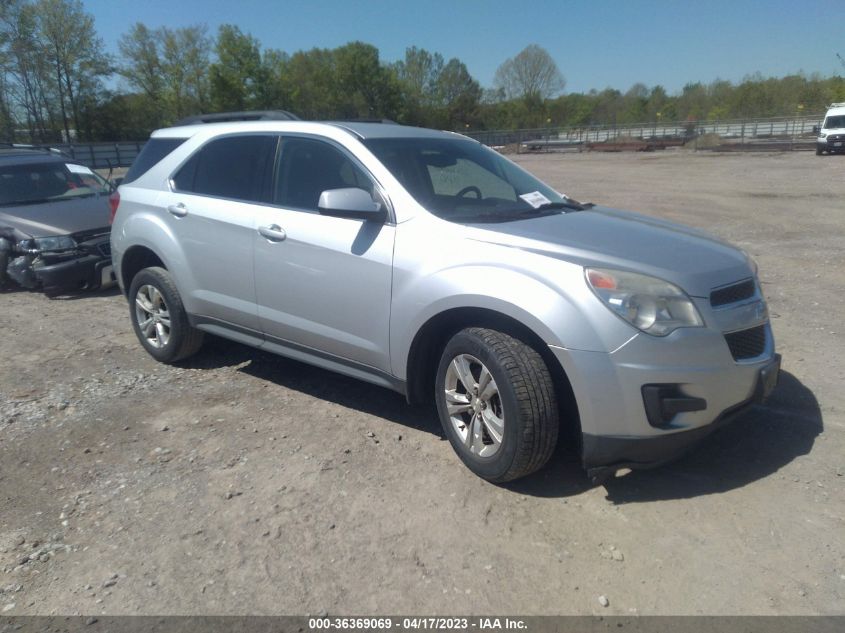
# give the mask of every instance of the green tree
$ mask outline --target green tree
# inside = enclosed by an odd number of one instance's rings
[[[343,118],[395,118],[399,111],[400,99],[399,83],[395,73],[380,63],[378,49],[371,45],[356,41],[337,48],[333,52],[337,99],[336,103],[337,115]]]
[[[41,45],[41,52],[46,62],[54,71],[55,86],[66,140],[71,138],[70,119],[78,132],[81,128],[80,116],[82,101],[93,99],[101,84],[101,79],[111,73],[110,59],[102,53],[103,43],[96,33],[93,16],[85,12],[79,0],[39,0],[33,5],[37,16],[37,29]]]
[[[161,67],[164,92],[169,114],[177,119],[192,113],[199,113],[208,109],[210,99],[208,75],[211,44],[207,34],[207,28],[203,25],[172,29],[164,27],[157,32],[161,53]]]
[[[323,120],[337,117],[335,104],[338,98],[334,75],[334,57],[331,50],[315,48],[307,51],[296,51],[287,63],[286,84],[292,111],[303,119]]]
[[[260,44],[256,38],[241,31],[237,26],[226,24],[220,26],[215,46],[217,61],[210,66],[210,87],[212,107],[218,111],[234,111],[249,110],[255,106],[262,76],[262,65]]]
[[[416,125],[432,125],[439,107],[438,98],[438,82],[444,67],[443,56],[414,46],[406,49],[405,57],[394,65],[395,71],[402,94],[402,108],[401,117],[404,122]]]
[[[479,105],[482,94],[481,88],[477,81],[473,79],[465,65],[456,58],[452,58],[442,69],[436,79],[435,90],[438,103],[445,117],[444,127],[455,129],[476,125],[479,117]]]
[[[273,49],[268,49],[263,52],[261,61],[260,78],[258,82],[255,97],[255,107],[259,109],[281,109],[286,110],[291,108],[290,87],[287,80],[290,58],[287,53]]]
[[[156,32],[139,22],[131,26],[128,32],[122,35],[117,44],[122,57],[123,63],[118,66],[118,72],[129,82],[130,86],[144,94],[154,103],[160,102],[164,91],[164,82],[162,62],[159,47],[159,38]]]
[[[57,139],[56,119],[54,76],[42,52],[40,35],[38,29],[38,16],[33,5],[23,0],[13,0],[0,3],[0,44],[2,48],[4,83],[8,92],[5,98],[13,117],[28,128],[30,142],[44,142]]]
[[[157,121],[157,126],[167,125],[184,116],[209,110],[210,96],[209,74],[211,43],[205,26],[197,25],[173,29],[166,27],[151,30],[142,23],[135,23],[119,42],[122,61],[117,70],[145,99],[132,101],[132,104],[154,113],[153,120]]]

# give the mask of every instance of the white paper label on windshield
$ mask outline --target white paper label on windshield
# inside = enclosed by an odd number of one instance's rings
[[[92,170],[85,166],[76,164],[66,163],[66,166],[70,172],[74,173],[85,174],[93,174]]]
[[[530,205],[535,209],[547,204],[551,203],[551,201],[538,191],[520,195],[519,197]]]

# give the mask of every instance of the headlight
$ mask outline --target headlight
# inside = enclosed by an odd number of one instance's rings
[[[819,134],[819,138],[823,138],[822,139],[826,138],[827,134],[823,132],[820,132]]]
[[[37,238],[33,240],[37,249],[43,251],[53,251],[72,250],[77,248],[76,242],[69,236],[59,236],[57,237],[47,237]]]
[[[585,272],[588,284],[596,295],[612,312],[642,331],[655,336],[665,336],[681,327],[702,327],[703,322],[693,302],[683,290],[671,283],[645,275],[617,270],[588,268]]]

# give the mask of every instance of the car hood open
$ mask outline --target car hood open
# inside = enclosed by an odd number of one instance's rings
[[[107,229],[109,225],[109,208],[107,196],[101,194],[96,196],[55,200],[43,203],[0,207],[0,228],[10,227],[33,237],[45,237],[66,235],[103,228]]]
[[[712,288],[753,276],[746,256],[741,250],[701,231],[643,215],[601,207],[594,207],[588,210],[545,216],[510,222],[470,226],[468,238],[528,250],[582,265],[626,269],[658,277],[676,284],[692,296],[707,297]]]

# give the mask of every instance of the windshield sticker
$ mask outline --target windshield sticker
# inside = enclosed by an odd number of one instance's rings
[[[534,208],[537,209],[544,205],[552,203],[551,201],[538,191],[534,191],[529,193],[520,195],[519,197]]]
[[[66,163],[66,166],[70,172],[74,173],[83,174],[93,174],[92,170],[85,166],[76,164]]]

